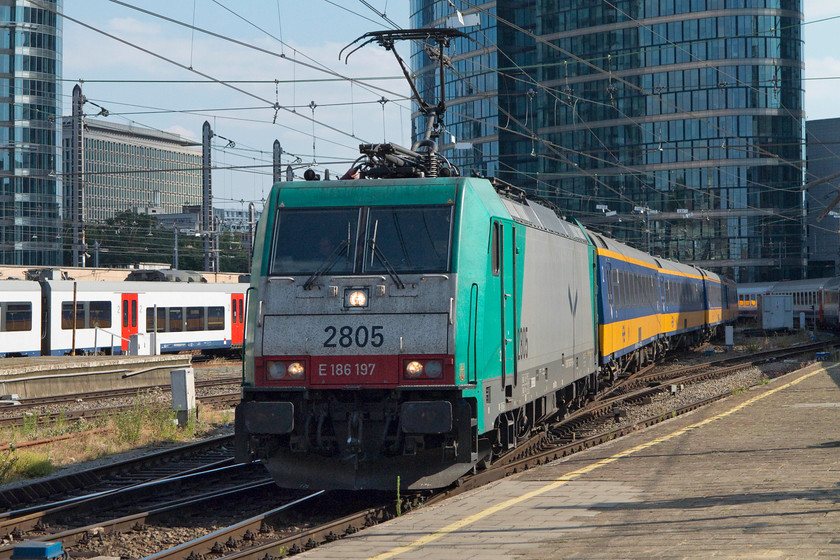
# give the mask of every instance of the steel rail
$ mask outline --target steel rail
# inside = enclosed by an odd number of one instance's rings
[[[270,558],[296,554],[339,539],[347,535],[353,534],[367,527],[392,519],[395,515],[394,508],[390,506],[382,506],[361,511],[298,533],[290,536],[242,549],[225,556],[219,557],[214,560],[264,560],[266,556]],[[142,560],[185,560],[189,557],[178,550],[178,554],[160,554],[147,557]],[[205,554],[209,549],[203,549]]]
[[[656,386],[633,390],[614,397],[606,397],[596,401],[592,405],[577,411],[567,417],[556,427],[560,429],[568,429],[588,419],[601,416],[618,403],[639,400],[667,390],[666,384],[686,384],[719,377],[766,362],[817,350],[823,348],[836,345],[834,341],[821,342],[783,349],[777,349],[750,355],[748,361],[744,362],[742,356],[722,359],[700,364],[695,364],[661,372],[649,373],[650,366],[641,371],[638,376],[632,376],[626,380],[631,382],[613,389],[626,389],[634,384],[657,382],[663,383]],[[731,366],[717,367],[733,362],[741,362]],[[707,370],[694,374],[690,374],[699,370]]]
[[[72,402],[76,402],[80,400],[96,400],[106,398],[117,398],[127,396],[134,396],[139,392],[144,392],[156,389],[171,390],[171,384],[161,384],[142,387],[107,390],[61,395],[20,399],[19,404],[14,406],[15,412],[27,408]],[[195,387],[202,388],[228,385],[241,383],[241,377],[228,377],[217,379],[195,381]]]
[[[0,493],[0,507],[17,507],[23,503],[30,503],[39,499],[101,484],[109,478],[139,469],[161,464],[184,457],[206,453],[219,449],[232,450],[234,435],[225,435],[150,453],[141,457],[129,459],[82,471],[35,481],[28,484],[4,489]],[[232,451],[226,451],[223,460],[232,459]],[[205,466],[191,469],[192,472],[196,472]],[[214,466],[219,460],[217,455],[213,461]],[[146,480],[152,480],[159,477],[149,476]]]
[[[228,527],[215,531],[204,536],[146,557],[144,560],[164,560],[184,558],[212,553],[217,542],[230,542],[248,540],[250,536],[258,533],[263,525],[277,515],[325,493],[324,489],[314,493],[279,507],[237,523]]]
[[[77,410],[69,410],[58,412],[51,412],[43,415],[25,414],[0,418],[0,427],[22,426],[37,416],[38,423],[51,424],[60,420],[72,422],[77,422],[83,419],[91,419],[112,416],[134,408],[134,403],[128,404]],[[197,397],[198,402],[210,405],[235,405],[241,400],[241,392],[202,396]]]
[[[152,489],[158,495],[170,491],[177,490],[186,482],[193,484],[215,484],[214,480],[222,473],[228,474],[232,470],[253,469],[255,464],[236,464],[175,476],[162,477],[152,481],[137,483],[124,487],[107,490],[56,502],[5,513],[0,520],[0,535],[7,535],[15,531],[23,533],[44,527],[58,517],[65,517],[71,514],[80,514],[94,509],[101,511],[111,507],[122,507],[133,500],[135,504],[148,496],[147,492]],[[263,483],[271,481],[268,477],[263,476],[257,482]],[[204,478],[210,478],[204,482]]]
[[[209,491],[199,495],[173,500],[147,511],[71,529],[56,533],[33,537],[27,540],[38,542],[61,542],[65,550],[84,541],[94,534],[111,534],[134,528],[140,527],[147,523],[164,514],[168,514],[179,509],[191,507],[201,503],[228,497],[266,487],[276,487],[273,481],[269,479],[264,481],[247,483],[223,490]],[[11,560],[15,545],[0,547],[0,560]]]

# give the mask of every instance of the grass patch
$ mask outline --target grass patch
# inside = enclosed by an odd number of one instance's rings
[[[118,415],[91,421],[68,422],[63,413],[48,424],[44,415],[33,415],[27,418],[25,425],[0,431],[0,443],[12,443],[12,449],[0,452],[0,484],[20,479],[37,477],[49,474],[59,467],[100,458],[146,446],[185,441],[206,435],[231,423],[231,411],[201,410],[200,417],[192,416],[183,428],[178,427],[168,394],[157,392],[137,393],[131,406]],[[74,437],[29,448],[14,448],[14,444],[77,433]],[[97,428],[104,428],[105,432],[83,433]]]
[[[25,450],[11,449],[4,452],[0,456],[0,483],[5,483],[20,479],[33,478],[49,475],[56,469],[51,460],[48,456],[41,453]]]

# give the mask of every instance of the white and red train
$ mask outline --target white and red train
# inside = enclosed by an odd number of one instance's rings
[[[161,352],[171,352],[190,350],[221,350],[242,347],[244,335],[245,293],[249,284],[220,284],[128,281],[116,282],[57,280],[28,281],[0,280],[0,357],[50,355],[65,355],[74,350],[78,353],[104,352],[111,354],[126,353],[131,335],[155,333]]]
[[[740,316],[745,319],[760,318],[762,296],[768,295],[792,295],[794,323],[798,324],[800,313],[804,313],[807,324],[815,323],[821,327],[834,330],[840,329],[840,277],[830,277],[804,280],[769,282],[750,284],[741,284],[737,286],[739,309]]]

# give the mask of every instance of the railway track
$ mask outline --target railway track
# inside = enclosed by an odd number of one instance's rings
[[[167,477],[48,504],[8,512],[0,517],[0,536],[13,536],[15,540],[49,540],[57,532],[50,527],[73,527],[59,533],[69,538],[78,537],[84,533],[87,525],[109,526],[108,517],[102,518],[104,512],[115,519],[129,518],[142,524],[147,519],[187,507],[199,507],[205,503],[224,498],[234,500],[246,495],[275,489],[274,484],[260,464],[245,464],[241,465],[228,465],[177,476]],[[0,548],[0,559],[7,558],[7,550]],[[80,521],[83,528],[78,528]]]
[[[128,404],[71,410],[66,409],[59,412],[33,413],[28,411],[47,406],[59,406],[65,404],[119,398],[131,398],[140,393],[158,388],[168,390],[169,385],[140,388],[90,392],[61,396],[22,400],[20,405],[3,409],[3,413],[15,415],[0,416],[0,428],[24,425],[34,419],[40,424],[50,424],[60,421],[73,422],[85,419],[90,420],[114,415],[132,408],[134,404]],[[240,401],[240,392],[238,391],[220,394],[197,396],[198,401],[204,405],[217,407],[224,406],[233,406]],[[225,379],[199,381],[195,383],[197,389],[214,389],[229,386],[238,386],[241,378],[227,378]]]
[[[835,346],[834,342],[816,342],[803,345],[779,349],[773,349],[753,353],[745,360],[744,356],[727,357],[713,360],[707,362],[683,366],[677,368],[663,367],[653,364],[629,376],[601,395],[598,400],[604,400],[610,396],[648,384],[673,380],[675,375],[689,376],[696,372],[701,372],[691,381],[713,377],[718,374],[723,375],[741,368],[755,366],[764,363],[824,349],[828,346]]]
[[[279,490],[271,480],[224,490],[214,490],[198,496],[188,496],[161,503],[154,508],[111,519],[98,519],[94,522],[58,531],[51,531],[43,521],[26,532],[21,531],[15,538],[39,541],[59,541],[72,556],[96,553],[133,558],[143,555],[147,558],[172,559],[203,558],[207,555],[232,554],[254,554],[255,549],[262,550],[260,557],[265,556],[265,550],[274,550],[274,556],[302,551],[389,519],[394,516],[394,505],[368,506],[348,515],[346,510],[360,502],[371,501],[341,492],[320,491],[305,493]],[[259,491],[264,503],[276,502],[244,520],[235,520],[221,529],[210,530],[219,518],[218,514],[203,515],[202,526],[208,530],[198,530],[199,536],[171,547],[158,545],[169,537],[176,519],[190,518],[189,524],[195,524],[195,513],[232,502],[237,504],[233,517],[241,516],[242,502],[252,505]],[[0,547],[0,560],[10,560],[14,546]],[[143,549],[158,548],[155,552],[148,554],[137,550],[135,541],[143,541]],[[275,496],[266,496],[268,487],[273,487]],[[55,515],[49,509],[43,515]],[[310,521],[321,518],[329,521]]]
[[[19,510],[27,506],[61,501],[77,497],[81,494],[89,495],[167,478],[180,476],[233,464],[233,435],[227,435],[161,450],[141,456],[90,469],[34,481],[25,484],[13,485],[0,489],[0,507],[4,510]],[[2,519],[7,514],[0,514]]]
[[[92,400],[98,400],[110,398],[133,397],[139,392],[158,388],[162,390],[169,390],[171,386],[167,384],[138,388],[130,388],[98,391],[65,395],[51,396],[18,400],[20,404],[7,408],[16,412],[22,412],[40,406],[46,406]],[[242,382],[240,377],[228,377],[224,378],[195,381],[195,388],[211,388],[230,385],[238,385]]]
[[[748,359],[732,358],[656,372],[651,368],[637,374],[634,381],[624,384],[624,393],[591,403],[586,409],[557,423],[547,432],[539,434],[522,443],[516,450],[499,458],[487,469],[462,479],[455,487],[431,496],[414,496],[413,500],[429,505],[482,485],[592,447],[711,403],[729,396],[732,392],[726,392],[674,409],[668,414],[657,414],[618,428],[612,426],[590,437],[570,439],[561,435],[571,427],[601,417],[612,411],[616,403],[625,404],[645,399],[656,392],[667,390],[670,383],[688,384],[710,378],[724,376],[759,363],[821,349],[824,344],[754,354]],[[299,533],[261,543],[242,528],[219,534],[217,539],[205,538],[150,556],[155,560],[183,560],[211,554],[218,560],[257,560],[300,552],[352,533],[364,526],[387,520],[394,514],[393,509],[384,506],[378,509],[361,512]],[[632,388],[634,384],[657,383],[656,387]]]

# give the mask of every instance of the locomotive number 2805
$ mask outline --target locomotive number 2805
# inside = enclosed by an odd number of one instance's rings
[[[327,326],[323,331],[328,335],[322,346],[330,349],[339,346],[345,348],[355,346],[363,348],[369,345],[375,348],[381,347],[384,341],[384,337],[382,332],[383,326],[377,325],[371,327],[361,326],[354,328],[350,326]]]

